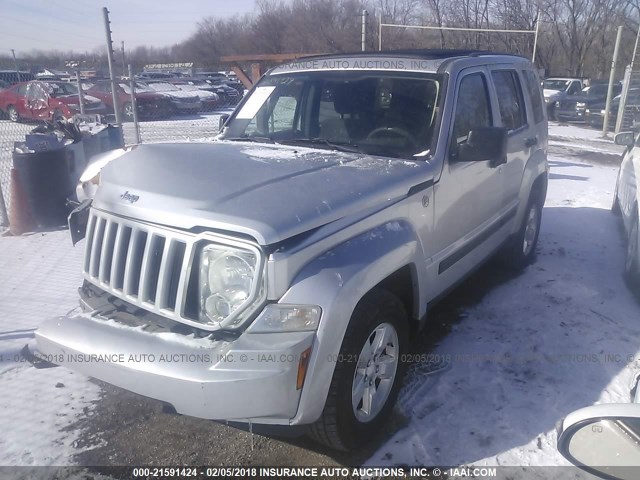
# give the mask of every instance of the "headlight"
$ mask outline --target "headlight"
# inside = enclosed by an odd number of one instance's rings
[[[260,314],[247,330],[247,332],[256,333],[290,332],[299,331],[313,331],[317,330],[321,314],[321,310],[320,306],[300,305],[276,304],[269,304]]]
[[[550,103],[551,99],[549,97],[545,97],[544,99],[545,103]]]
[[[556,107],[560,107],[560,102],[558,101],[556,101],[555,104]]]
[[[230,326],[237,325],[242,320],[238,316],[258,295],[258,282],[261,276],[259,270],[260,263],[257,252],[223,245],[210,244],[203,248],[200,266],[200,320],[204,323],[220,326]]]
[[[575,107],[582,108],[586,107],[586,103],[582,102],[577,102]]]

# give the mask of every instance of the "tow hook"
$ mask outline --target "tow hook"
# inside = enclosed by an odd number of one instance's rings
[[[36,354],[35,354],[29,349],[29,345],[27,343],[20,352],[23,358],[24,358],[36,368],[39,369],[52,368],[60,366],[43,359]]]

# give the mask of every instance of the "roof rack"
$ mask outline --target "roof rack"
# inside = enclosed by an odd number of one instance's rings
[[[397,50],[369,51],[363,51],[316,55],[302,57],[297,60],[337,57],[370,56],[396,56],[413,57],[428,60],[441,60],[458,57],[476,57],[488,55],[496,55],[517,57],[526,58],[519,55],[505,52],[496,52],[484,50],[460,49],[399,49]]]

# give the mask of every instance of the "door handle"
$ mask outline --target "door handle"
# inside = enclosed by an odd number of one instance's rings
[[[527,148],[531,147],[537,144],[538,142],[538,141],[537,137],[532,137],[525,139],[524,143]]]

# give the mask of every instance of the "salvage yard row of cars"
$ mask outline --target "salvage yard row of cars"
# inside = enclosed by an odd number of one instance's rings
[[[135,101],[140,119],[161,119],[183,113],[193,114],[236,105],[243,97],[243,90],[221,81],[212,81],[206,78],[182,78],[135,81]],[[60,81],[51,81],[33,80],[16,84],[0,90],[0,112],[13,122],[69,119],[81,111],[79,91],[75,83]],[[126,120],[133,119],[133,107],[129,82],[121,81],[116,82],[116,104],[114,105],[111,82],[106,80],[83,85],[82,99],[85,114],[113,114],[117,108]]]

